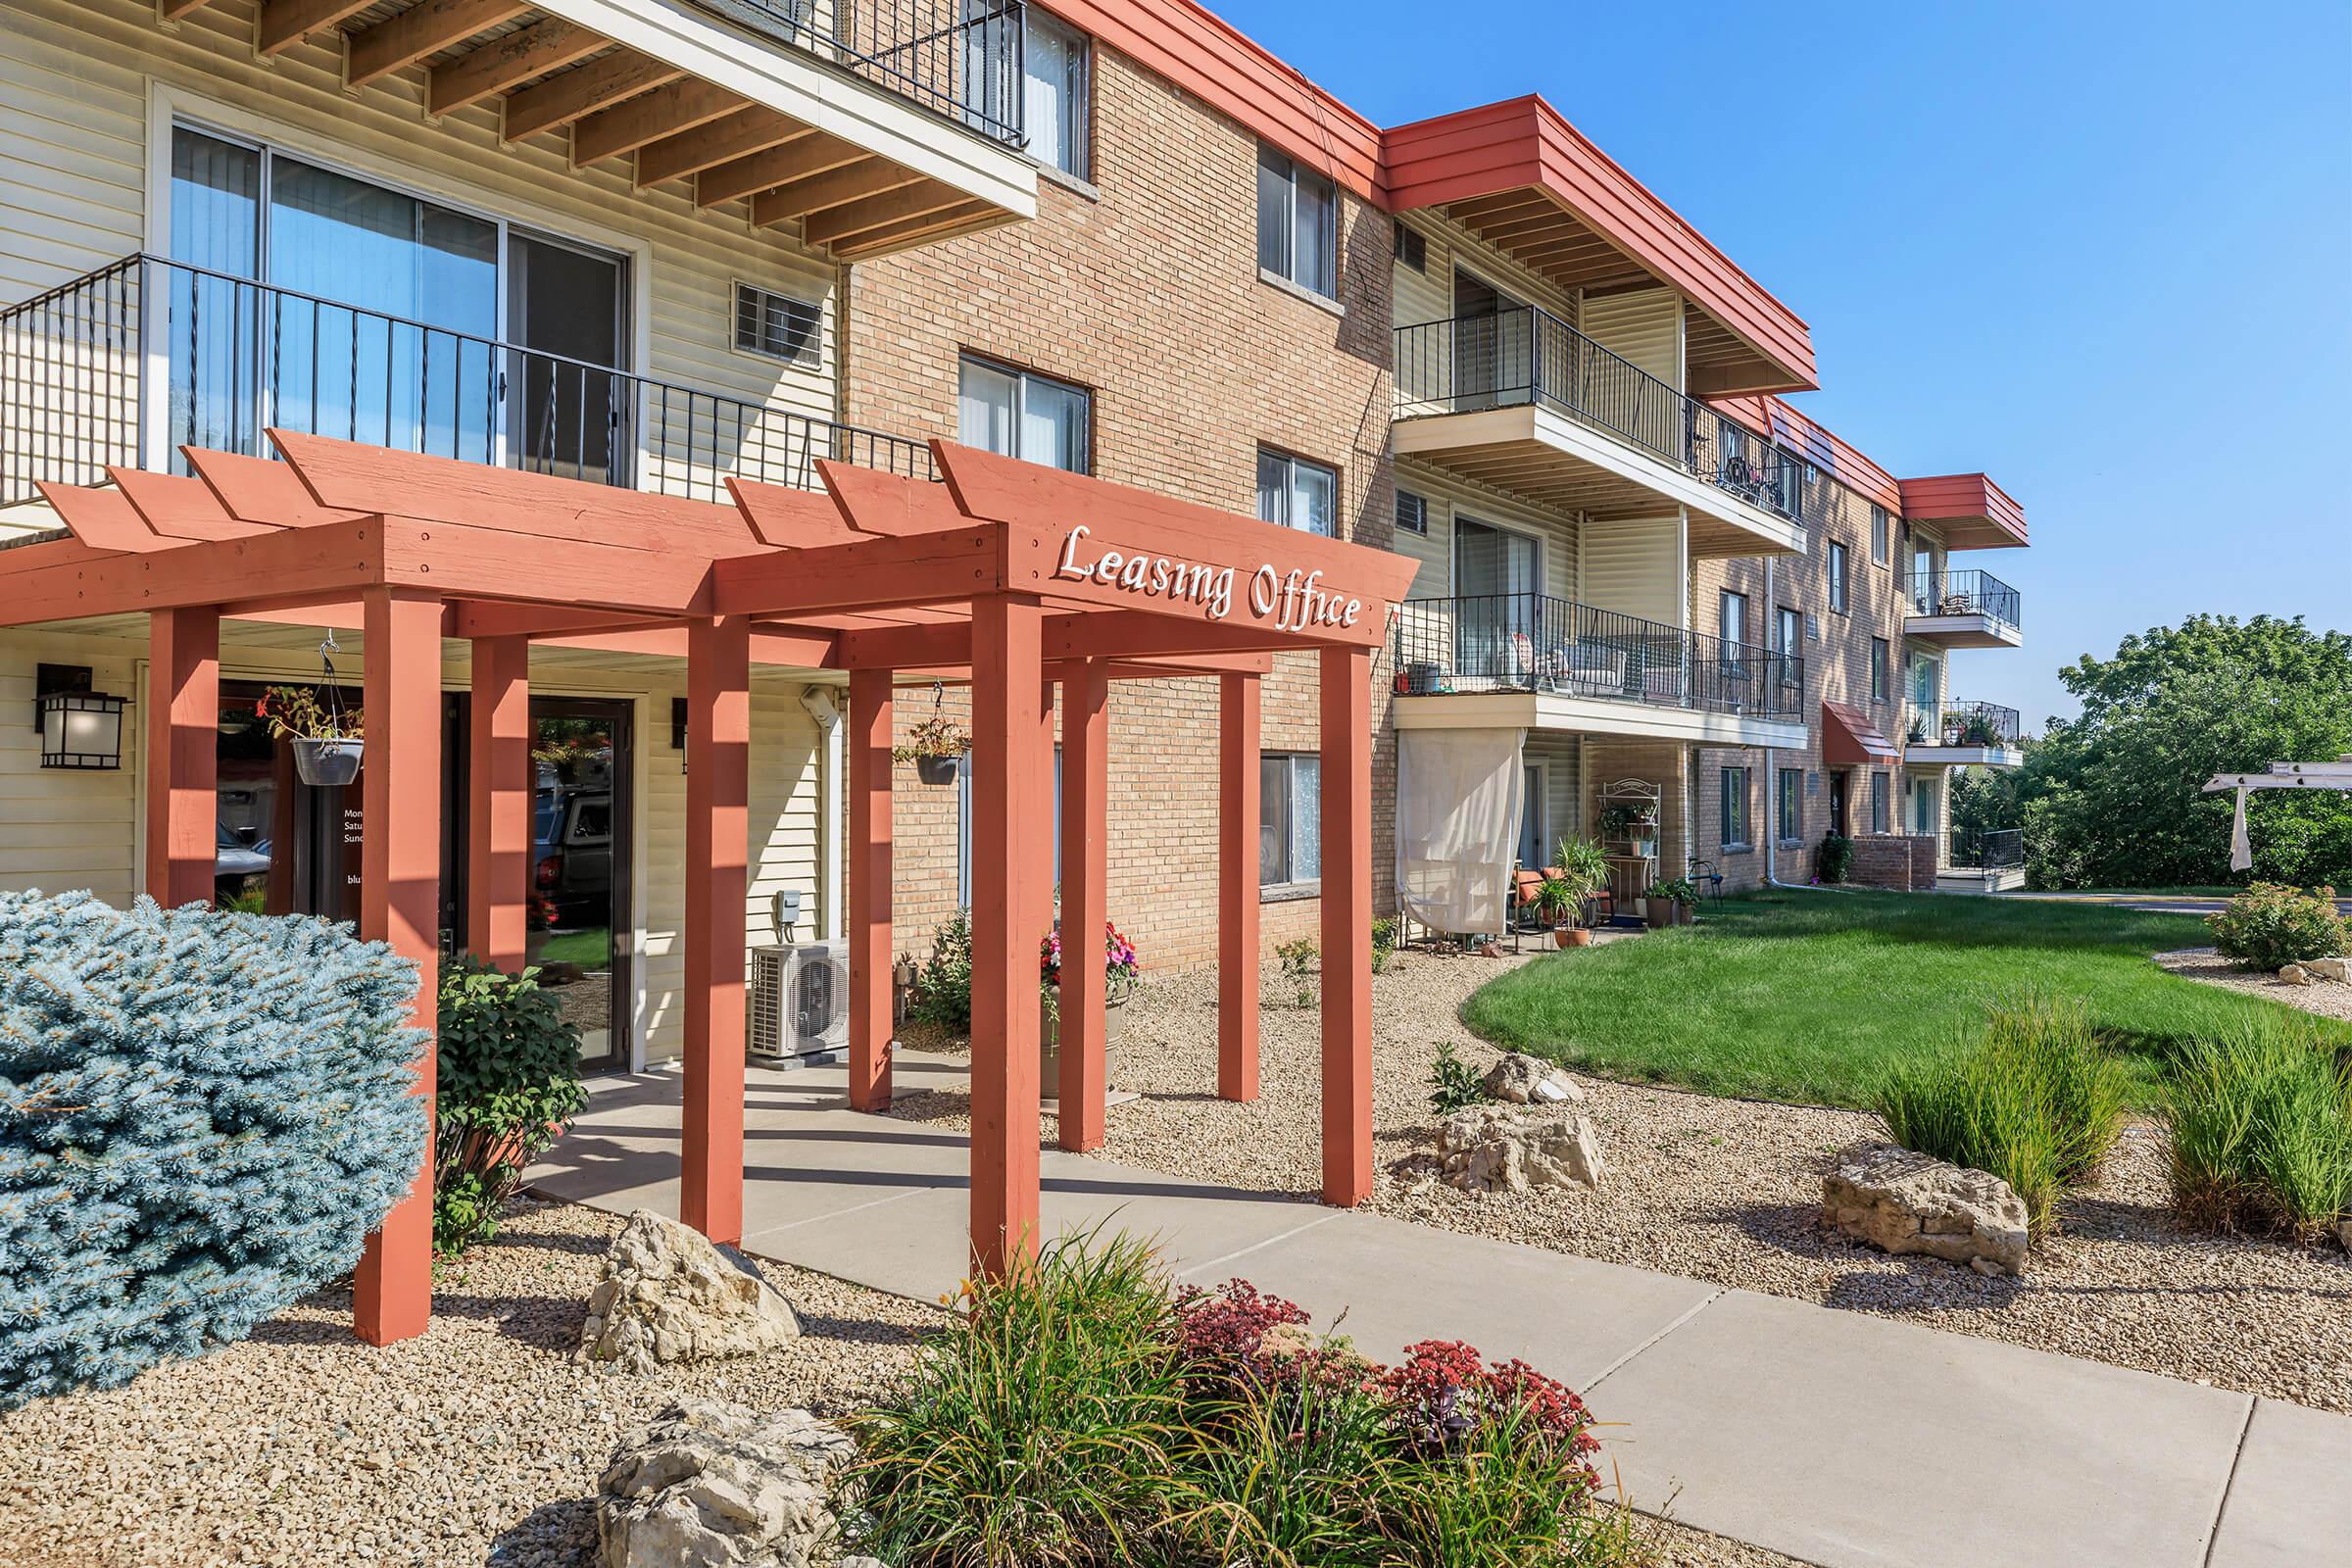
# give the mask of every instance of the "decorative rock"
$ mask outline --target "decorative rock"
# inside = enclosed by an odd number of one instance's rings
[[[1842,1232],[1894,1254],[1921,1253],[1969,1264],[1984,1274],[2021,1274],[2030,1246],[2028,1210],[2008,1184],[1987,1172],[1960,1167],[1882,1142],[1861,1145],[1847,1152],[1824,1180],[1822,1219]]]
[[[2352,983],[2352,956],[2329,956],[2310,960],[2302,966],[2316,979],[2331,981],[2338,983]]]
[[[1539,1102],[1584,1102],[1584,1093],[1571,1077],[1553,1063],[1529,1054],[1513,1053],[1502,1057],[1488,1073],[1482,1083],[1487,1094],[1495,1100],[1518,1105]]]
[[[827,1493],[834,1472],[855,1456],[850,1437],[805,1410],[788,1409],[770,1415],[719,1401],[689,1399],[666,1409],[648,1429],[617,1448],[600,1483],[598,1531],[603,1568],[809,1568],[836,1534]]]
[[[653,1373],[660,1364],[757,1354],[779,1347],[800,1335],[800,1325],[789,1303],[758,1275],[729,1259],[695,1229],[642,1208],[633,1213],[607,1254],[603,1275],[591,1294],[576,1360],[612,1363],[640,1375]]]
[[[1596,1135],[1587,1115],[1563,1110],[1488,1105],[1468,1107],[1451,1115],[1440,1130],[1439,1152],[1446,1181],[1469,1192],[1524,1192],[1538,1187],[1599,1186],[1604,1170]]]
[[[2278,971],[2278,979],[2283,983],[2296,986],[2309,986],[2315,984],[2315,975],[2306,965],[2299,963],[2288,963]]]

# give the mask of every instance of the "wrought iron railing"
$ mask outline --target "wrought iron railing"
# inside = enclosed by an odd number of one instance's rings
[[[803,51],[1010,146],[1025,145],[1023,73],[1024,0],[695,0],[701,7]]]
[[[1395,639],[1396,692],[1408,696],[1536,691],[1777,719],[1799,719],[1803,710],[1803,659],[1533,592],[1407,601],[1400,609]]]
[[[1953,829],[1948,836],[1948,865],[1963,869],[2003,869],[2023,867],[2022,829],[1983,830]]]
[[[0,313],[0,506],[31,498],[36,482],[102,483],[108,465],[182,470],[181,445],[268,455],[263,429],[273,426],[673,495],[724,501],[726,476],[813,488],[816,460],[831,459],[922,478],[937,477],[923,443],[422,321],[368,310],[139,253]]]
[[[1807,466],[1755,433],[1538,308],[1520,307],[1491,315],[1433,321],[1396,329],[1396,417],[1404,418],[1535,403],[1569,416],[1657,459],[1782,517],[1809,522]]]
[[[2018,745],[2022,735],[2022,721],[2018,710],[2005,706],[1981,702],[1952,702],[1942,706],[1934,734],[1940,738],[1935,743],[1949,748],[2009,748]]]
[[[2014,630],[2022,628],[2022,598],[2017,590],[1982,568],[1918,570],[1908,584],[1913,617],[1982,615]]]

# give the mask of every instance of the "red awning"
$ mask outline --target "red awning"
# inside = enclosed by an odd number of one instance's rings
[[[1873,763],[1891,763],[1897,760],[1898,752],[1864,711],[1851,706],[1825,700],[1822,705],[1822,754],[1824,762],[1833,765],[1869,765]]]

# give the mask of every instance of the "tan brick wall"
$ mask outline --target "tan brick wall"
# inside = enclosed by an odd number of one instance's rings
[[[916,436],[956,435],[958,357],[967,352],[1085,386],[1093,393],[1092,470],[1098,476],[1253,515],[1257,447],[1273,446],[1339,469],[1343,535],[1384,549],[1391,543],[1391,226],[1385,215],[1341,193],[1340,311],[1260,280],[1256,263],[1256,139],[1118,54],[1097,46],[1094,74],[1095,197],[1043,178],[1038,220],[849,270],[844,416],[854,422]],[[1152,967],[1183,968],[1214,957],[1217,682],[1211,678],[1115,684],[1111,709],[1110,909]],[[918,954],[955,903],[956,791],[922,789],[904,768],[898,789],[899,947]],[[1268,750],[1319,750],[1316,661],[1286,655],[1263,684],[1263,746]],[[1374,663],[1374,906],[1392,906],[1395,752],[1386,651]],[[1315,930],[1319,906],[1311,900],[1264,905],[1266,943]],[[911,692],[899,700],[902,730],[930,706]]]

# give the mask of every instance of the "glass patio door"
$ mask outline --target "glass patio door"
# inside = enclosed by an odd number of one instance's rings
[[[541,969],[540,984],[553,995],[564,1017],[580,1027],[584,1068],[625,1066],[633,990],[631,978],[632,747],[629,704],[612,701],[534,698],[531,703],[534,766],[532,893],[527,911],[526,959]]]
[[[1484,524],[1457,514],[1455,529],[1455,667],[1459,673],[1517,683],[1534,675],[1540,640],[1540,546],[1536,538]]]
[[[510,354],[507,394],[512,418],[507,460],[515,466],[599,482],[627,483],[637,438],[633,382],[616,368],[627,366],[625,264],[619,257],[515,229],[508,237],[509,336],[525,353]]]

